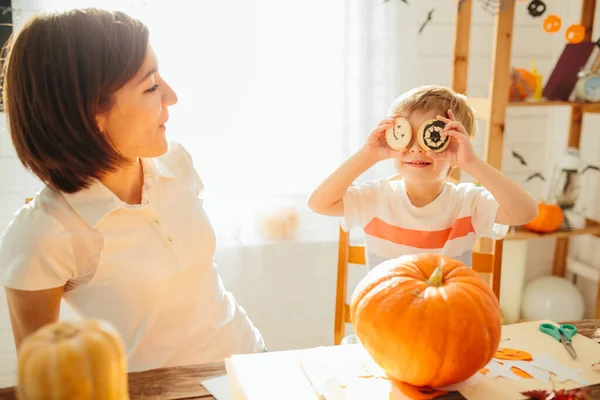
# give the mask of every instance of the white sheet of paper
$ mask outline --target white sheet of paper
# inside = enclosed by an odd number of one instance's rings
[[[502,360],[509,368],[514,367],[518,368],[523,371],[529,374],[532,378],[537,380],[543,383],[548,383],[550,379],[550,373],[548,370],[542,369],[537,366],[530,361],[516,361]],[[524,378],[519,377],[520,380]],[[510,372],[514,374],[511,370]],[[515,374],[517,377],[519,376]]]
[[[348,345],[318,348],[233,356],[226,361],[228,375],[230,379],[232,400],[261,400],[273,398],[291,400],[317,400],[315,393],[301,369],[301,362],[311,370],[315,380],[325,382],[339,374],[331,374],[321,363],[327,367],[332,360],[336,366],[342,359],[349,364],[360,365],[364,362],[360,350]],[[546,354],[569,370],[585,369],[578,376],[584,379],[590,384],[600,383],[600,373],[590,366],[600,360],[600,346],[594,341],[581,335],[574,335],[573,344],[578,354],[577,360],[573,360],[561,344],[551,337],[540,332],[539,323],[554,323],[548,320],[542,320],[502,326],[502,338],[510,338],[510,345],[503,343],[503,347],[521,349],[534,355]],[[517,398],[522,391],[544,388],[550,390],[552,383],[558,389],[572,389],[583,385],[572,380],[543,383],[535,379],[523,379],[515,375],[519,379],[503,378],[490,379],[484,375],[477,383],[461,385],[460,393],[469,400],[504,400],[508,398]],[[331,397],[332,400],[349,400],[369,398],[369,400],[403,400],[408,398],[398,394],[394,387],[390,388],[389,380],[368,378],[370,379],[353,379],[348,384],[346,397]],[[333,379],[324,388],[334,390]],[[368,390],[369,396],[359,397]],[[352,385],[356,390],[349,390]]]
[[[200,382],[213,396],[217,400],[231,400],[231,396],[230,392],[229,381],[227,375],[217,377],[204,380]]]
[[[553,373],[557,376],[553,378],[558,382],[563,382],[571,380],[582,385],[588,385],[589,381],[579,375],[585,370],[581,368],[577,369],[571,369],[558,362],[557,360],[547,354],[540,354],[538,355],[533,355],[534,359],[532,363],[537,367]]]

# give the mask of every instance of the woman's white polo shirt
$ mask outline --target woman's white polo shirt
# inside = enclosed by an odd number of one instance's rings
[[[162,367],[218,361],[232,354],[264,351],[263,339],[242,308],[224,287],[214,263],[215,237],[212,227],[204,211],[201,196],[203,185],[195,170],[190,156],[180,144],[172,143],[168,153],[158,159],[143,159],[144,183],[141,205],[130,205],[123,202],[98,181],[74,194],[66,194],[44,187],[31,203],[19,210],[4,235],[0,250],[0,266],[5,286],[23,290],[38,290],[65,286],[64,300],[84,318],[105,319],[114,324],[123,338],[128,355],[129,371],[136,371]]]

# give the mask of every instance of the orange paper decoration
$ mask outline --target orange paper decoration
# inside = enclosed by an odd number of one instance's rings
[[[515,349],[505,348],[499,348],[495,353],[493,357],[497,359],[516,361],[532,361],[533,359],[532,355],[525,351]]]
[[[543,30],[549,33],[554,33],[559,31],[561,27],[562,23],[561,18],[554,14],[552,14],[545,18],[545,19],[543,23]]]
[[[526,372],[516,367],[511,367],[511,371],[516,375],[524,379],[532,379],[532,376]]]
[[[573,25],[569,26],[565,32],[565,37],[568,42],[574,44],[579,43],[583,41],[585,37],[585,28],[583,25],[579,24],[571,24]]]

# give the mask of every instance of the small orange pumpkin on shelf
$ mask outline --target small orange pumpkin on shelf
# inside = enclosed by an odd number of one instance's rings
[[[95,320],[81,321],[63,321],[44,326],[24,339],[18,355],[18,383],[15,397],[20,400],[42,400],[47,399],[62,400],[72,399],[89,400],[96,399],[129,400],[126,360],[124,349],[119,335],[109,324]]]
[[[564,215],[562,210],[559,205],[543,202],[538,202],[538,214],[532,221],[522,226],[529,231],[539,233],[552,233],[558,231],[564,221]]]
[[[439,254],[415,254],[386,261],[372,270],[359,282],[352,295],[350,313],[352,324],[361,343],[373,359],[392,379],[418,387],[440,387],[464,381],[475,374],[491,360],[499,345],[501,332],[501,318],[498,300],[488,284],[474,271],[459,261]]]
[[[536,76],[530,71],[524,68],[513,68],[511,72],[511,77],[509,91],[509,101],[522,101],[532,96],[536,90],[537,84]]]

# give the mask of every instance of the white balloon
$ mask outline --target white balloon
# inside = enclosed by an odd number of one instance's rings
[[[522,317],[527,320],[537,320],[548,319],[557,322],[561,321],[582,319],[584,314],[584,300],[582,294],[571,282],[564,278],[550,275],[534,279],[525,287],[522,302]]]

